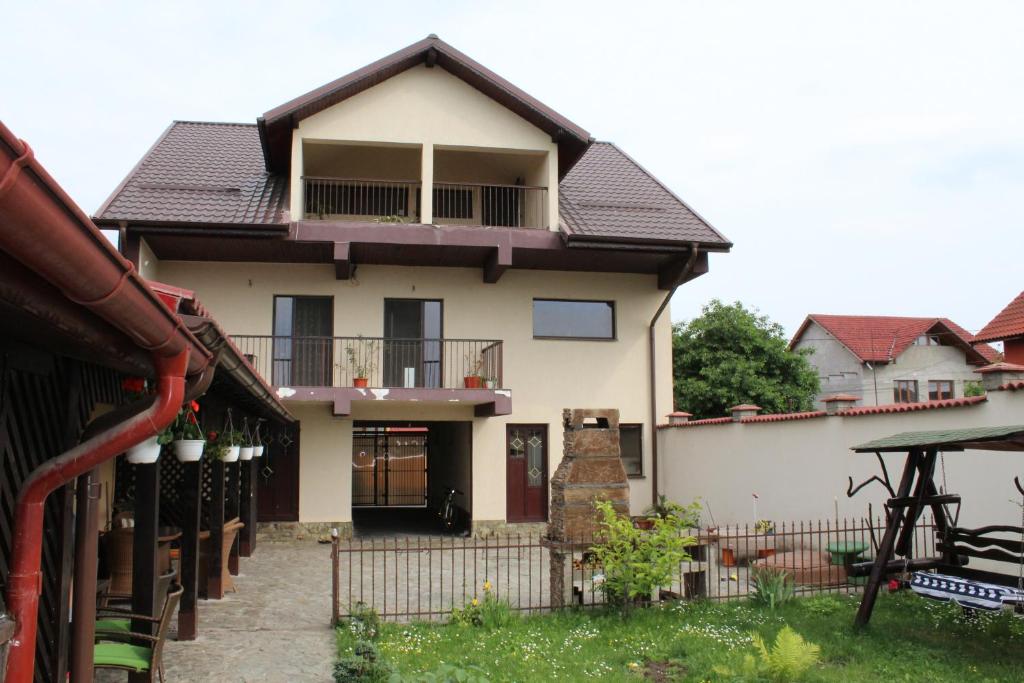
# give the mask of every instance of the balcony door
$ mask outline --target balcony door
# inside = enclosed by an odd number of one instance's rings
[[[384,299],[384,318],[383,373],[386,387],[405,387],[438,388],[442,386],[442,366],[443,308],[441,300],[401,299]]]
[[[274,307],[273,380],[274,386],[331,386],[333,373],[333,299],[329,297],[276,296]]]

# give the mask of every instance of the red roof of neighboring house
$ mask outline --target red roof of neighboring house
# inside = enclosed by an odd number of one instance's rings
[[[866,406],[850,408],[838,412],[843,416],[855,416],[879,414],[910,412],[956,407],[964,407],[987,401],[987,396],[978,396],[912,403],[899,403],[874,406]]]
[[[864,316],[810,314],[800,327],[790,344],[791,350],[800,341],[811,322],[815,322],[829,333],[862,362],[890,363],[914,343],[917,338],[927,333],[947,334],[947,340],[964,349],[968,356],[968,363],[992,363],[1000,356],[995,349],[987,345],[971,346],[976,338],[966,330],[947,318],[924,317]]]
[[[976,342],[982,342],[1003,340],[1024,335],[1024,290],[1012,301],[983,328],[974,338]]]

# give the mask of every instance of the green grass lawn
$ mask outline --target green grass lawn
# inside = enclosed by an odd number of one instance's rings
[[[794,600],[773,612],[747,603],[678,603],[634,611],[627,619],[610,612],[578,611],[514,619],[510,625],[499,628],[420,623],[383,625],[377,643],[381,660],[395,667],[403,680],[446,664],[479,666],[491,681],[603,680],[636,682],[642,679],[692,681],[733,680],[714,672],[715,665],[738,669],[745,655],[753,652],[750,635],[754,631],[770,641],[786,623],[821,649],[821,661],[802,681],[961,681],[1024,681],[1024,621],[1007,614],[966,619],[958,608],[902,593],[880,596],[869,629],[856,633],[851,625],[859,598],[855,596],[825,596]],[[343,626],[338,629],[339,655],[351,655],[356,638]]]

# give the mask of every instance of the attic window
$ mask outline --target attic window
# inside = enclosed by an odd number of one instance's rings
[[[927,335],[922,335],[915,339],[914,345],[925,346],[937,346],[941,345],[939,335],[931,334]]]

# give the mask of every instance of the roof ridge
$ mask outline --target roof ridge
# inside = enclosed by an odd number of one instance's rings
[[[254,123],[239,122],[219,121],[206,121],[190,120],[172,119],[172,126],[180,124],[197,125],[228,126],[255,127],[258,125]]]

